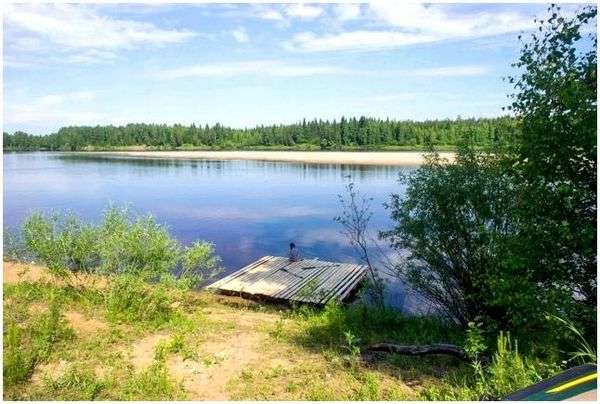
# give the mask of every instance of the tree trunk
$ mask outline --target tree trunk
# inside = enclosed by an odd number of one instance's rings
[[[372,351],[395,353],[403,355],[409,355],[416,356],[432,354],[441,354],[453,356],[464,361],[470,361],[464,350],[460,347],[455,345],[449,344],[414,345],[402,345],[387,343],[380,343],[367,347],[367,350]]]

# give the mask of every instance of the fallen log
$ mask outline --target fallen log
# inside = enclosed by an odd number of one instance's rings
[[[394,353],[404,355],[411,355],[416,356],[434,354],[440,354],[453,356],[464,361],[469,361],[468,356],[462,348],[456,345],[448,344],[414,345],[401,345],[389,343],[379,343],[367,347],[367,351],[383,352]]]

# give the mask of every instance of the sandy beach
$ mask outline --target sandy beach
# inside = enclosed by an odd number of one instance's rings
[[[424,162],[424,153],[420,152],[327,152],[273,151],[123,151],[119,152],[92,152],[88,154],[137,158],[191,159],[239,160],[249,160],[327,164],[377,165],[407,166],[420,165]],[[452,159],[454,154],[449,152],[439,153],[444,158]]]

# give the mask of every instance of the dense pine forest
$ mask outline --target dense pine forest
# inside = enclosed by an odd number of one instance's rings
[[[212,126],[143,124],[137,123],[124,126],[73,126],[61,128],[58,132],[47,135],[31,135],[20,131],[12,134],[4,133],[3,140],[4,150],[15,151],[44,150],[60,150],[67,151],[111,149],[140,146],[150,149],[255,149],[260,148],[341,150],[364,149],[418,149],[430,144],[438,146],[454,146],[463,139],[468,139],[476,145],[484,145],[508,141],[515,136],[518,126],[515,118],[505,117],[482,119],[434,120],[421,122],[385,120],[361,117],[348,119],[343,117],[338,121],[307,120],[291,125],[275,125],[241,129],[226,127],[219,124]]]

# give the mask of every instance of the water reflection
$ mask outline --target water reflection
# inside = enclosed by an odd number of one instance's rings
[[[334,261],[357,262],[356,255],[346,239],[340,233],[341,227],[332,220],[340,211],[338,196],[350,178],[357,188],[373,199],[373,227],[378,230],[390,228],[389,213],[382,207],[392,192],[401,194],[404,190],[397,180],[399,172],[411,171],[412,167],[361,166],[334,164],[316,164],[252,161],[148,159],[61,153],[4,154],[4,224],[15,228],[32,209],[47,211],[69,209],[88,220],[97,221],[108,204],[129,204],[135,212],[153,214],[159,223],[165,223],[176,237],[186,244],[201,239],[212,241],[226,268],[226,274],[265,255],[285,255],[289,242],[294,241],[305,257]],[[396,298],[402,294],[397,288]]]
[[[292,170],[297,170],[302,173],[302,178],[310,178],[317,179],[331,176],[350,177],[361,180],[370,178],[397,179],[399,167],[393,166],[353,165],[345,164],[324,164],[289,162],[237,160],[199,159],[147,158],[132,157],[115,155],[83,154],[59,154],[52,157],[62,160],[67,164],[80,164],[84,163],[118,165],[125,165],[131,167],[174,168],[178,169],[187,168],[201,172],[212,171],[220,172],[238,169],[251,170],[264,173],[286,173]],[[413,170],[416,166],[406,168]]]

